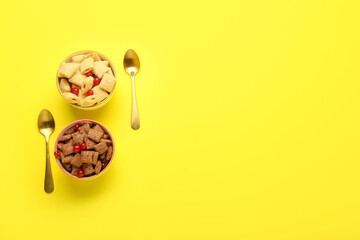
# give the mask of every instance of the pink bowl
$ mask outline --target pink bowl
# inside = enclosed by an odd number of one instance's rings
[[[111,158],[108,163],[106,167],[99,172],[99,174],[90,176],[85,176],[80,178],[69,173],[63,166],[59,158],[56,158],[56,161],[61,170],[68,175],[74,178],[79,179],[93,179],[103,174],[109,167],[113,159],[115,151],[114,140],[111,134],[105,126],[98,122],[93,120],[87,119],[82,119],[73,122],[68,125],[61,131],[56,140],[54,148],[54,152],[55,151],[59,150],[57,148],[58,142],[60,137],[63,136],[64,132],[75,125],[75,124],[83,122],[91,122],[97,124],[102,127],[106,134],[108,134],[110,139],[111,139],[112,143],[113,150]]]

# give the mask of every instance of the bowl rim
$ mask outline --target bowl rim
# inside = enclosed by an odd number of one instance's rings
[[[116,78],[115,84],[113,90],[106,99],[105,99],[99,104],[94,105],[89,107],[83,107],[72,104],[65,100],[66,99],[62,96],[62,92],[60,89],[60,79],[58,76],[59,67],[57,68],[56,77],[56,83],[58,91],[64,101],[75,108],[83,110],[92,110],[97,109],[105,105],[112,97],[115,91],[117,83],[117,74],[114,65],[110,59],[108,57],[101,53],[93,50],[81,50],[83,51],[78,51],[71,54],[66,57],[62,62],[69,62],[70,59],[74,56],[82,54],[95,53],[99,55],[103,59],[101,60],[105,60],[109,62],[109,66],[112,70],[115,78]]]
[[[73,122],[72,122],[65,127],[61,131],[56,139],[54,147],[54,152],[58,150],[57,147],[59,141],[58,141],[65,131],[74,125],[81,122],[86,122],[84,121],[95,123],[101,126],[109,136],[112,141],[112,146],[113,150],[112,155],[108,163],[105,168],[101,170],[98,174],[90,176],[84,177],[79,178],[79,177],[73,175],[66,170],[63,166],[60,160],[59,159],[61,158],[55,158],[58,165],[63,172],[72,177],[77,179],[86,180],[93,179],[98,177],[104,173],[106,172],[113,160],[115,152],[115,148],[114,139],[109,130],[102,124],[97,121],[89,119],[81,119]]]

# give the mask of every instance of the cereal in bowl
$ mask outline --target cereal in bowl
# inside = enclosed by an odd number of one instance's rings
[[[109,97],[114,88],[116,83],[116,79],[114,76],[113,70],[110,66],[109,61],[103,59],[96,53],[90,53],[86,54],[79,54],[71,57],[70,62],[62,62],[59,67],[58,73],[59,89],[65,100],[74,105],[86,108],[87,107],[91,107],[102,102]]]
[[[55,156],[66,170],[71,174],[80,178],[86,176],[98,175],[108,164],[113,154],[113,142],[109,138],[109,136],[102,127],[95,123],[85,121],[81,123],[76,124],[64,132],[63,135],[58,138],[58,142],[56,147]]]

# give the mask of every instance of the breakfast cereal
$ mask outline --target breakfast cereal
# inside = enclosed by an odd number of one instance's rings
[[[86,108],[99,104],[108,98],[114,89],[116,83],[116,79],[108,61],[101,58],[99,54],[95,53],[89,53],[85,54],[79,54],[71,57],[69,62],[62,62],[59,67],[58,73],[59,89],[65,100],[74,105]]]
[[[93,70],[94,74],[100,78],[102,78],[104,74],[110,70],[110,68],[105,65],[102,61],[99,61],[94,63],[94,66]]]
[[[62,63],[60,64],[58,73],[58,77],[63,78],[61,77],[70,78],[79,68],[80,64],[78,63],[73,63],[69,62],[71,63]]]
[[[96,62],[97,61],[101,61],[101,60],[100,56],[96,53],[89,53],[85,55],[85,58],[94,58],[92,59]]]
[[[83,121],[82,123],[76,124],[65,131],[63,135],[58,138],[58,142],[56,148],[55,156],[57,156],[63,167],[71,174],[78,177],[89,176],[100,173],[103,168],[108,164],[113,154],[113,143],[109,136],[102,127],[95,123]]]
[[[92,58],[88,58],[84,60],[80,63],[80,70],[81,74],[84,74],[92,70],[93,70],[94,66],[94,59]]]
[[[90,95],[92,96],[88,96],[84,98],[82,102],[82,106],[87,107],[91,106],[98,102],[99,98],[99,96],[97,95]]]
[[[106,73],[103,77],[101,83],[100,82],[99,87],[108,92],[111,92],[112,91],[115,84],[116,80],[111,74]]]
[[[81,86],[83,82],[86,77],[85,75],[82,75],[80,71],[76,71],[76,72],[73,76],[69,78],[69,82],[79,86]],[[74,88],[74,86],[71,87]]]
[[[85,93],[93,87],[93,82],[94,78],[92,76],[85,78],[83,81],[83,82],[81,86],[81,90],[84,94]]]
[[[85,56],[84,54],[80,54],[82,55],[77,55],[72,57],[72,62],[80,63],[84,60]]]
[[[59,85],[62,92],[70,92],[71,90],[69,82],[65,79],[63,78],[60,80],[60,84]]]

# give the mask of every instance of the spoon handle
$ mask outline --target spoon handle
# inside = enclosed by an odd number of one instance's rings
[[[46,193],[50,193],[53,192],[54,188],[54,186],[52,174],[50,162],[49,149],[48,139],[46,139],[46,167],[45,176],[44,189]]]
[[[131,76],[132,82],[132,106],[131,123],[131,127],[135,130],[139,129],[140,125],[139,115],[137,106],[135,90],[134,77],[135,76]]]

